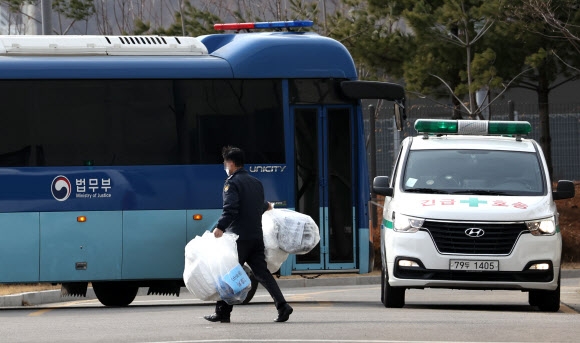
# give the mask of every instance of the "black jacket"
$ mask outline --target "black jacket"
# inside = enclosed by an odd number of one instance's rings
[[[223,190],[223,211],[221,216],[218,220],[216,227],[223,231],[233,232],[238,235],[240,240],[263,239],[262,227],[261,223],[262,215],[267,209],[269,205],[265,200],[263,186],[261,182],[249,174],[244,168],[241,168],[226,179]]]

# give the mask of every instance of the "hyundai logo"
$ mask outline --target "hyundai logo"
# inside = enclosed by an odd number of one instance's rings
[[[476,238],[481,237],[485,234],[485,231],[483,229],[479,228],[469,228],[465,230],[465,234],[470,237]]]

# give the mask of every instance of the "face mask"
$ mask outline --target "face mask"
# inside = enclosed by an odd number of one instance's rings
[[[224,168],[227,175],[228,176],[230,176],[230,173],[228,168],[226,167]]]

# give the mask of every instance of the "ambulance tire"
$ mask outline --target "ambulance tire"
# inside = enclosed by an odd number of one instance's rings
[[[536,297],[535,301],[537,302],[537,306],[540,311],[545,312],[557,312],[560,307],[560,276],[558,279],[558,285],[556,289],[552,291],[544,290],[538,290],[530,291],[530,297]],[[533,291],[534,295],[531,295]]]
[[[528,293],[528,301],[530,306],[538,306],[540,294],[537,292],[539,291],[531,290]]]
[[[388,272],[383,266],[382,270],[381,287],[381,298],[383,305],[387,308],[402,308],[405,303],[405,288],[401,287],[391,287],[388,281],[389,277]]]
[[[126,282],[92,282],[92,287],[97,298],[104,306],[117,307],[127,307],[135,298],[139,289],[139,287]]]
[[[250,279],[251,283],[251,288],[247,295],[245,300],[241,303],[244,305],[249,303],[253,298],[256,292],[259,283],[255,277],[251,269],[245,263],[244,268]]]
[[[381,302],[384,306],[385,302],[384,291],[384,283],[383,281],[385,277],[385,269],[383,268],[381,268]]]

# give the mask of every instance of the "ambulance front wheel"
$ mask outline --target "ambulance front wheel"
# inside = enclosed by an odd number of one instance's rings
[[[547,312],[557,312],[560,307],[560,276],[558,279],[558,285],[556,289],[552,291],[544,290],[530,290],[528,295],[529,299],[529,304],[532,306],[537,306],[540,311]]]
[[[528,301],[530,306],[538,306],[540,296],[541,296],[538,291],[533,291],[533,290],[528,292]]]
[[[400,308],[404,306],[405,302],[405,288],[401,287],[391,287],[388,281],[389,280],[388,271],[383,266],[381,276],[381,300],[383,304],[387,308]]]

